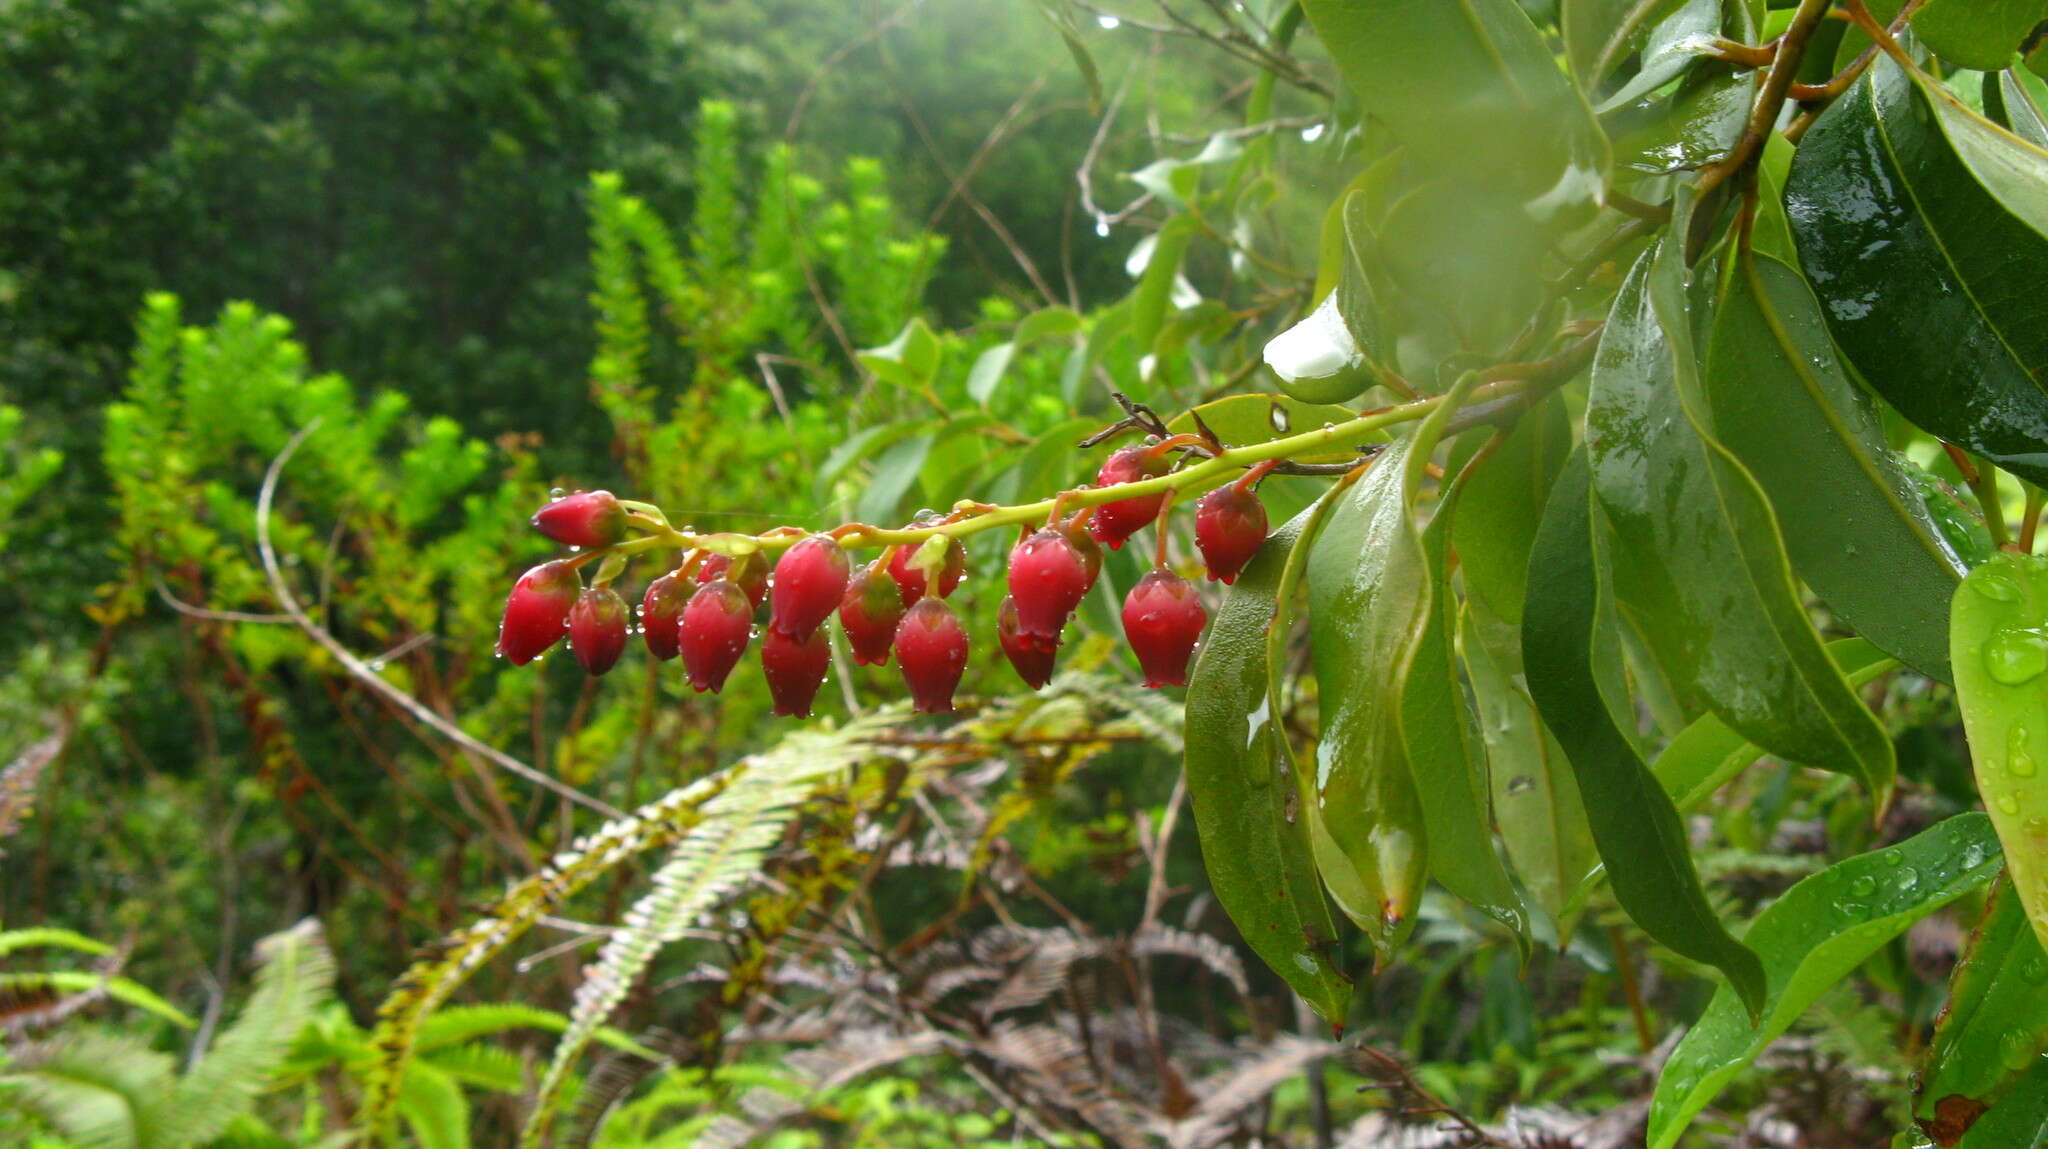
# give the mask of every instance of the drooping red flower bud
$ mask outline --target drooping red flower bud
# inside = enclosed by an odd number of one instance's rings
[[[640,611],[640,621],[646,647],[655,658],[664,661],[673,659],[679,654],[678,631],[683,610],[690,597],[689,587],[673,572],[653,580],[646,589]]]
[[[569,560],[554,560],[532,568],[519,577],[508,597],[496,649],[515,666],[525,665],[542,654],[563,637],[569,614],[581,588],[580,578]]]
[[[689,680],[697,691],[718,693],[750,641],[753,611],[744,591],[732,581],[722,579],[704,585],[692,597],[682,612],[677,640]]]
[[[1195,517],[1195,534],[1197,546],[1204,558],[1209,579],[1230,584],[1265,540],[1268,524],[1267,512],[1255,494],[1233,483],[1209,492],[1198,504]]]
[[[856,662],[863,665],[879,665],[887,662],[898,626],[905,610],[897,585],[871,566],[864,566],[854,573],[846,588],[839,609],[839,616],[852,648]]]
[[[916,713],[948,713],[953,710],[952,699],[968,660],[968,639],[957,617],[942,599],[926,596],[913,605],[903,617],[896,634],[895,649],[901,671],[911,693]]]
[[[809,717],[815,697],[826,676],[831,657],[829,640],[825,631],[815,627],[807,639],[797,640],[771,627],[763,638],[761,660],[773,702],[773,713],[778,716]]]
[[[1049,650],[1057,644],[1059,634],[1069,616],[1081,602],[1093,581],[1084,558],[1061,531],[1049,528],[1038,531],[1021,541],[1010,553],[1007,584],[1017,607],[1020,633],[1034,637]]]
[[[758,610],[768,594],[768,569],[764,560],[757,556],[750,556],[740,567],[736,576],[731,572],[735,562],[731,557],[715,553],[706,557],[698,569],[696,580],[700,585],[723,579],[734,581],[746,594],[752,607]]]
[[[586,672],[593,676],[603,676],[617,663],[628,642],[628,608],[623,598],[610,587],[585,589],[577,598],[568,616],[568,632],[573,655]]]
[[[1124,499],[1098,506],[1091,521],[1092,537],[1114,549],[1120,549],[1126,539],[1157,518],[1166,496],[1164,492]],[[1098,488],[1150,478],[1165,474],[1171,464],[1165,457],[1152,455],[1147,447],[1134,445],[1118,449],[1107,458],[1099,470],[1095,483]]]
[[[911,562],[922,546],[913,544],[898,547],[890,559],[888,573],[900,589],[902,605],[907,608],[926,594],[927,584],[926,572]],[[949,596],[964,577],[966,558],[964,547],[957,539],[951,539],[947,548],[939,576],[937,595],[942,598]]]
[[[590,548],[609,546],[622,540],[627,532],[627,512],[611,492],[603,490],[576,493],[552,500],[532,516],[531,525],[548,538],[568,546]]]
[[[1034,690],[1042,688],[1050,679],[1054,671],[1056,642],[1048,647],[1041,639],[1025,633],[1020,629],[1018,609],[1014,597],[1005,597],[999,608],[997,633],[1001,648],[1020,678]]]
[[[1160,567],[1143,576],[1127,596],[1121,614],[1126,634],[1144,670],[1147,687],[1186,686],[1187,668],[1208,617],[1194,586],[1169,570]]]
[[[850,561],[845,550],[832,538],[814,534],[790,547],[777,563],[771,589],[770,628],[797,640],[806,640],[840,605],[850,573]]]

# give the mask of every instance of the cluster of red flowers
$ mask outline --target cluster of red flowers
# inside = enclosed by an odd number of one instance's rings
[[[692,552],[681,568],[649,583],[639,611],[646,649],[659,660],[681,659],[696,690],[718,692],[755,636],[754,618],[766,600],[769,618],[761,640],[761,664],[778,715],[806,716],[827,673],[831,654],[824,624],[836,612],[857,663],[881,665],[894,654],[918,712],[947,713],[969,656],[966,631],[945,600],[964,578],[966,554],[958,540],[892,547],[870,565],[854,566],[845,547],[831,535],[810,535],[784,550],[770,577],[765,557]],[[1008,595],[999,607],[998,642],[1020,677],[1035,690],[1050,680],[1062,631],[1100,573],[1102,542],[1114,549],[1158,517],[1167,498],[1163,492],[1109,502],[1054,522],[1024,537],[1009,554]],[[607,673],[623,654],[631,629],[627,602],[608,585],[583,586],[578,570],[589,557],[544,562],[523,574],[508,597],[497,651],[518,666],[534,660],[567,635],[575,659],[592,676]],[[1144,576],[1125,598],[1121,620],[1150,686],[1181,685],[1208,615],[1194,587],[1161,564]],[[1252,489],[1256,471],[1203,497],[1195,515],[1196,539],[1211,578],[1230,583],[1266,537],[1267,516]],[[610,492],[593,490],[554,500],[534,515],[533,525],[552,540],[599,551],[625,540],[628,511]],[[1096,478],[1099,487],[1163,475],[1169,464],[1158,445],[1120,448],[1105,461]]]

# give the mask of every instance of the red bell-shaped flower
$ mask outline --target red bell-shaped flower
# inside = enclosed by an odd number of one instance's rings
[[[797,640],[771,627],[762,639],[761,660],[773,703],[773,713],[778,716],[809,717],[817,693],[827,674],[831,656],[827,632],[816,627],[807,639]]]
[[[1116,501],[1097,506],[1091,522],[1092,537],[1118,550],[1128,538],[1157,517],[1166,498],[1165,491]],[[1107,458],[1099,470],[1095,483],[1098,488],[1147,479],[1165,474],[1171,463],[1162,456],[1155,456],[1148,447],[1135,445],[1118,449]]]
[[[580,578],[569,560],[555,560],[536,566],[520,576],[508,597],[496,649],[515,666],[524,665],[542,654],[563,637],[568,617],[581,589]]]
[[[697,691],[718,693],[751,640],[752,608],[743,589],[729,580],[718,580],[700,587],[683,610],[678,632],[678,644],[690,682]]]
[[[582,548],[593,548],[609,546],[622,540],[627,532],[627,512],[611,492],[603,490],[576,493],[552,500],[532,516],[531,525],[545,536],[564,545]]]
[[[646,589],[640,611],[643,639],[650,654],[662,661],[674,659],[679,654],[678,631],[683,610],[691,596],[688,586],[673,572],[653,580]]]
[[[999,608],[997,634],[1001,648],[1020,678],[1034,690],[1042,688],[1053,675],[1057,642],[1047,646],[1041,639],[1021,631],[1018,611],[1014,597],[1005,597]]]
[[[1127,596],[1121,613],[1126,635],[1144,670],[1147,687],[1185,686],[1188,666],[1208,617],[1194,586],[1179,576],[1161,567],[1144,575]]]
[[[857,663],[864,665],[887,663],[897,628],[905,609],[898,586],[872,566],[865,566],[856,572],[848,583],[839,608],[839,616]]]
[[[624,599],[608,586],[583,590],[572,606],[567,622],[571,651],[578,662],[591,676],[603,676],[617,663],[628,642],[628,608]]]
[[[901,671],[911,693],[915,710],[920,713],[950,713],[953,709],[952,698],[967,664],[968,639],[957,617],[942,599],[926,596],[911,607],[903,617],[896,634],[895,649]]]
[[[814,535],[791,546],[776,564],[771,590],[769,627],[797,640],[806,640],[840,605],[850,573],[850,561],[844,548],[828,536]]]
[[[1038,531],[1019,542],[1010,555],[1006,582],[1017,608],[1019,633],[1030,636],[1049,649],[1057,644],[1060,631],[1071,614],[1085,596],[1093,580],[1084,558],[1061,531],[1049,528]]]
[[[1233,483],[1209,492],[1198,504],[1195,517],[1195,534],[1197,546],[1204,558],[1209,578],[1230,584],[1263,543],[1267,533],[1268,517],[1263,505],[1254,493]]]

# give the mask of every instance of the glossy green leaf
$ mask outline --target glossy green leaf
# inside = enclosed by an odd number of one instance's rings
[[[1811,292],[1795,270],[1768,256],[1738,257],[1722,287],[1703,378],[1717,438],[1744,464],[1766,492],[1784,530],[1785,545],[1801,577],[1856,631],[1930,677],[1949,682],[1947,609],[1965,566],[1948,546],[1885,438],[1880,416],[1843,370]]]
[[[1508,343],[1542,301],[1542,267],[1551,234],[1531,222],[1527,207],[1496,195],[1492,187],[1460,179],[1441,179],[1421,184],[1393,203],[1379,229],[1371,266],[1386,285],[1381,297],[1389,316],[1388,329],[1400,332],[1395,366],[1414,380],[1433,381],[1438,362],[1462,351],[1482,355]]]
[[[1523,416],[1505,439],[1473,468],[1463,481],[1451,530],[1467,593],[1483,600],[1493,615],[1515,626],[1521,622],[1529,554],[1550,488],[1572,447],[1570,419],[1560,402],[1548,402]]]
[[[1357,413],[1339,406],[1309,403],[1285,395],[1252,393],[1228,396],[1183,412],[1166,423],[1169,430],[1178,433],[1197,431],[1196,416],[1228,447],[1260,443],[1355,418]],[[1298,460],[1319,462],[1360,461],[1355,450],[1343,449],[1292,456]]]
[[[970,370],[966,383],[967,394],[978,404],[986,406],[1001,381],[1017,351],[1017,344],[1013,342],[1004,342],[988,348],[979,355]]]
[[[1721,6],[1719,0],[1687,0],[1649,27],[1642,40],[1638,71],[1619,89],[1601,101],[1595,110],[1603,113],[1652,92],[1678,76],[1697,58],[1711,49],[1721,32]]]
[[[1663,1066],[1651,1105],[1648,1142],[1652,1149],[1671,1149],[1691,1119],[1811,1005],[1881,947],[1924,916],[1990,881],[1999,871],[1997,839],[1982,814],[1966,813],[1949,819],[1900,844],[1844,860],[1797,883],[1759,915],[1744,937],[1749,947],[1762,957],[1768,989],[1761,1022],[1754,1025],[1735,994],[1721,988]]]
[[[1751,232],[1751,243],[1754,251],[1794,267],[1798,265],[1797,249],[1784,204],[1784,189],[1796,148],[1780,134],[1774,133],[1767,140],[1758,167],[1758,206]]]
[[[1680,5],[1682,0],[1560,0],[1559,23],[1570,69],[1589,90],[1594,89],[1640,47],[1650,27]]]
[[[1846,774],[1864,783],[1882,805],[1889,794],[1895,771],[1892,746],[1880,724],[1842,679],[1803,608],[1772,507],[1744,466],[1707,432],[1691,326],[1706,304],[1689,300],[1677,244],[1668,241],[1640,258],[1614,302],[1595,363],[1586,420],[1588,456],[1599,509],[1611,531],[1615,604],[1644,640],[1682,699],[1712,711],[1751,740],[1784,758]]]
[[[1322,708],[1316,759],[1316,805],[1312,828],[1319,866],[1340,908],[1368,932],[1382,960],[1411,926],[1429,868],[1425,811],[1402,732],[1403,692],[1418,650],[1433,619],[1439,587],[1411,509],[1449,409],[1448,402],[1383,451],[1363,477],[1336,496],[1307,562],[1311,649]]]
[[[1379,342],[1378,305],[1364,265],[1372,242],[1369,223],[1369,192],[1361,188],[1348,192],[1338,204],[1338,217],[1330,223],[1340,230],[1335,257],[1337,261],[1332,289],[1324,295],[1308,316],[1271,339],[1263,349],[1263,358],[1287,394],[1304,402],[1339,403],[1358,397],[1379,378],[1373,357]]]
[[[1148,353],[1163,324],[1187,246],[1199,229],[1199,219],[1193,215],[1184,214],[1171,217],[1152,238],[1154,242],[1131,300],[1130,330],[1141,355]]]
[[[1805,271],[1822,301],[1830,331],[1863,378],[1914,424],[2036,482],[2048,481],[2048,304],[2027,285],[2048,281],[2048,153],[1976,115],[1940,84],[1922,82],[1884,57],[1813,126],[1797,150],[1785,194]]]
[[[1956,689],[1978,788],[2005,847],[2013,886],[2038,931],[2048,940],[2048,778],[2041,771],[2048,758],[2048,630],[2048,559],[2002,553],[1973,570],[1956,593],[1952,609],[1952,650]]]
[[[935,434],[919,434],[895,444],[877,458],[873,474],[855,509],[856,518],[863,522],[882,523],[893,520],[900,505],[917,479],[932,448]]]
[[[2048,956],[2008,882],[1998,884],[1984,916],[1951,978],[1949,1000],[1938,1022],[1923,1071],[1916,1076],[1915,1121],[1938,1145],[1952,1146],[2038,1062],[2048,1041]]]
[[[1982,82],[1982,93],[1986,116],[2036,147],[2048,147],[2048,83],[2025,68],[2017,66],[2003,71],[1985,73]]]
[[[1696,809],[1726,783],[1761,757],[1764,751],[1710,713],[1692,722],[1666,746],[1650,766],[1682,814]],[[1857,689],[1898,667],[1896,660],[1863,638],[1848,638],[1829,642],[1827,651],[1851,686]]]
[[[1520,626],[1494,617],[1483,600],[1468,597],[1461,621],[1459,643],[1483,732],[1494,817],[1509,860],[1533,903],[1555,922],[1561,922],[1576,890],[1599,864],[1577,783],[1563,750],[1538,716],[1523,673]]]
[[[1461,510],[1463,482],[1448,485],[1421,536],[1432,597],[1404,677],[1391,687],[1400,691],[1400,728],[1409,770],[1415,779],[1422,809],[1430,872],[1443,887],[1514,931],[1526,946],[1529,927],[1525,910],[1496,848],[1486,747],[1468,703],[1464,676],[1455,655],[1460,607],[1450,588],[1448,558],[1452,524]]]
[[[1410,160],[1424,172],[1471,179],[1496,189],[1539,221],[1599,196],[1607,164],[1607,144],[1576,85],[1558,65],[1528,16],[1511,0],[1456,0],[1424,4],[1403,0],[1304,0],[1305,12],[1364,109],[1409,148]]]
[[[1990,71],[2005,67],[2033,27],[2048,17],[2048,4],[2041,0],[1929,0],[1912,18],[1913,31],[1933,50],[1947,60],[1971,69]]]
[[[855,357],[862,366],[878,378],[901,387],[914,388],[927,386],[936,373],[941,350],[936,336],[921,318],[912,318],[892,341],[882,346],[857,352]]]
[[[1612,611],[1604,604],[1606,576],[1596,561],[1588,466],[1584,450],[1573,453],[1553,486],[1532,553],[1522,643],[1527,685],[1545,723],[1567,754],[1594,839],[1619,904],[1646,933],[1674,951],[1720,969],[1753,1011],[1762,1009],[1764,975],[1758,957],[1729,935],[1701,889],[1679,813],[1616,721],[1596,668],[1597,632],[1614,630]]]
[[[1081,316],[1069,307],[1054,305],[1033,312],[1017,323],[1012,340],[1021,348],[1039,339],[1075,334],[1084,325]]]
[[[1615,115],[1617,134],[1614,145],[1617,164],[1645,174],[1668,174],[1693,170],[1727,156],[1742,135],[1753,100],[1756,80],[1755,71],[1715,62],[1698,63],[1669,98],[1645,100],[1630,111]]]
[[[1338,935],[1317,875],[1304,809],[1303,785],[1270,698],[1267,636],[1281,612],[1276,595],[1284,568],[1311,511],[1276,530],[1236,580],[1216,612],[1193,669],[1186,701],[1185,774],[1210,886],[1249,946],[1332,1025],[1342,1026],[1351,994],[1351,983],[1332,962]]]

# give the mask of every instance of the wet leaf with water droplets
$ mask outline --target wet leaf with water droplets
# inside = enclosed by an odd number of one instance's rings
[[[1857,632],[1937,680],[1948,681],[1948,602],[1966,569],[1926,511],[1925,503],[1887,445],[1879,414],[1841,366],[1812,293],[1797,272],[1769,255],[1738,257],[1721,287],[1703,379],[1716,438],[1746,466],[1769,497],[1783,529],[1786,548],[1801,577]],[[1870,577],[1874,566],[1886,572],[1882,579]]]
[[[1187,695],[1185,761],[1189,794],[1211,889],[1249,946],[1333,1026],[1342,1026],[1351,995],[1351,984],[1332,960],[1339,952],[1336,927],[1316,872],[1306,822],[1298,818],[1300,778],[1273,707],[1266,635],[1276,619],[1278,587],[1290,553],[1302,535],[1311,510],[1281,526],[1258,551],[1223,598],[1195,662]]]
[[[1680,954],[1719,968],[1753,1010],[1762,1006],[1765,979],[1757,956],[1728,934],[1702,890],[1679,814],[1616,720],[1603,691],[1595,655],[1600,643],[1612,641],[1617,623],[1606,599],[1606,573],[1594,544],[1588,470],[1583,450],[1573,453],[1553,487],[1530,559],[1528,607],[1523,621],[1522,648],[1528,686],[1546,725],[1555,735],[1570,761],[1595,843],[1620,905],[1646,933]]]
[[[1613,304],[1595,363],[1586,418],[1586,442],[1596,500],[1595,524],[1610,528],[1615,606],[1634,626],[1682,699],[1709,711],[1775,755],[1857,778],[1882,806],[1889,796],[1896,769],[1892,745],[1882,726],[1840,676],[1804,608],[1772,506],[1750,472],[1713,435],[1691,333],[1696,313],[1708,303],[1688,288],[1679,244],[1668,240],[1640,257]],[[1676,228],[1691,214],[1681,198]]]
[[[2048,935],[2048,862],[2048,784],[2038,765],[2048,758],[2048,638],[2048,559],[2001,553],[1977,568],[1960,585],[1952,604],[1952,653],[1957,693],[1977,784],[2004,846],[2017,897],[2035,919],[2045,940]]]
[[[1822,301],[1830,331],[1866,381],[1914,424],[2039,484],[2048,480],[2048,296],[2015,286],[2048,281],[2048,153],[1965,107],[1944,85],[1910,74],[1882,54],[1867,75],[1817,121],[1796,150],[1785,197],[1805,271]]]
[[[1987,1106],[1994,1111],[2048,1044],[2048,955],[2028,921],[2024,904],[2014,895],[2009,881],[2001,880],[1951,979],[1949,997],[1918,1079],[1914,1108],[1915,1122],[1939,1145],[1954,1146]]]
[[[1767,990],[1761,1022],[1753,1027],[1735,993],[1720,988],[1697,1023],[1687,1032],[1662,1069],[1650,1111],[1648,1144],[1654,1149],[1671,1149],[1691,1119],[1813,1003],[1890,940],[1929,913],[1994,879],[2000,865],[1993,829],[1982,814],[1970,813],[1955,816],[1890,849],[1849,858],[1796,884],[1758,916],[1743,939],[1763,959]],[[1911,885],[1898,882],[1902,867],[1912,868],[1917,878]]]

